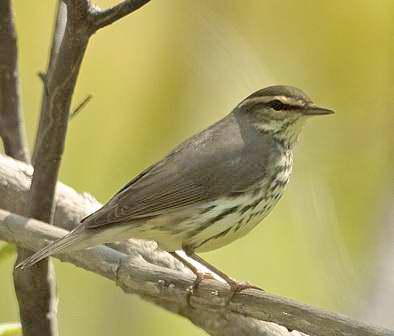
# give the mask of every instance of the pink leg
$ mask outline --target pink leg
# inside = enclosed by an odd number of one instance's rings
[[[196,290],[198,290],[198,288],[201,282],[205,279],[213,279],[213,276],[209,273],[202,272],[200,271],[192,264],[186,259],[184,258],[176,252],[170,252],[171,255],[178,260],[189,269],[196,275],[196,278],[193,284],[193,285],[188,288],[187,293],[186,299],[187,303],[190,307],[194,307],[191,304],[191,297]]]
[[[214,266],[210,264],[200,257],[193,252],[186,251],[184,252],[188,255],[187,256],[206,267],[208,269],[213,273],[221,277],[230,286],[231,292],[230,296],[227,302],[228,305],[231,300],[235,294],[239,293],[244,290],[248,289],[252,289],[263,290],[263,289],[245,282],[240,282],[230,277],[218,269]]]

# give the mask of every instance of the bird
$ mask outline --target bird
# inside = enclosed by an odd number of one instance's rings
[[[224,280],[234,292],[249,287],[230,277],[196,254],[220,248],[249,233],[268,215],[281,197],[289,181],[293,164],[293,152],[306,120],[312,117],[333,114],[332,110],[316,106],[305,92],[293,86],[275,85],[258,90],[244,99],[225,117],[181,143],[162,159],[141,172],[112,197],[105,205],[82,220],[75,229],[32,255],[15,267],[22,269],[33,265],[41,260],[54,254],[84,249],[100,244],[135,238],[155,241],[159,248],[170,253],[192,271],[196,276],[192,291],[205,278],[210,277],[193,264],[193,260]]]

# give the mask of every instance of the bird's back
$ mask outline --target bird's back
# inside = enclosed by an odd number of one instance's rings
[[[162,160],[147,169],[134,179],[119,192],[102,208],[85,220],[87,227],[96,228],[114,224],[128,223],[134,219],[148,218],[168,213],[177,209],[207,202],[228,195],[236,195],[247,191],[266,176],[271,173],[269,165],[271,161],[279,160],[282,151],[274,145],[271,137],[259,133],[254,129],[247,129],[250,125],[232,113],[215,124],[185,141],[177,147]]]

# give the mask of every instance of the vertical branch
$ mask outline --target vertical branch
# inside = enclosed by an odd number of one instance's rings
[[[43,91],[41,107],[39,124],[37,134],[40,134],[42,131],[42,127],[45,126],[42,120],[45,114],[44,111],[46,107],[48,95],[47,78],[51,76],[56,59],[59,52],[61,42],[63,39],[64,34],[67,20],[67,9],[65,4],[62,0],[58,0],[57,5],[56,14],[57,12],[56,20],[54,28],[52,35],[52,41],[46,74],[40,73],[40,78],[42,79],[44,88]],[[35,152],[33,152],[32,159],[34,165]],[[34,150],[37,150],[37,146],[35,146]]]
[[[67,21],[63,38],[52,69],[46,76],[46,82],[47,96],[43,103],[40,124],[41,131],[37,134],[35,149],[35,169],[32,180],[29,212],[31,217],[47,222],[51,222],[54,197],[58,173],[63,152],[68,123],[70,105],[81,63],[88,43],[89,35],[83,22],[88,12],[77,6],[67,6]]]
[[[17,39],[13,19],[11,0],[0,1],[0,132],[3,140],[5,152],[16,159],[27,162],[29,161],[20,103],[17,61]],[[56,335],[57,326],[54,317],[55,299],[53,295],[54,290],[53,273],[49,271],[47,265],[41,265],[37,268],[24,273],[14,272],[14,284],[20,308],[20,314],[24,335]],[[18,247],[18,263],[31,253],[27,250]],[[22,209],[17,205],[20,213]],[[45,268],[45,273],[40,269]],[[44,273],[44,277],[39,276]]]
[[[54,336],[58,334],[57,327],[55,281],[55,275],[51,264],[43,263],[25,272],[19,272],[14,270],[14,285],[19,306],[20,316],[24,336],[45,335]],[[52,69],[64,32],[64,28],[66,20],[66,9],[63,3],[59,0],[57,8],[57,17],[53,35],[51,50],[48,65],[48,72]],[[18,253],[16,263],[20,262],[33,253],[27,249],[18,248]],[[44,76],[44,92],[42,100],[44,106],[47,96],[47,88],[46,79]],[[38,133],[42,133],[42,113],[40,116],[40,125]],[[29,209],[25,209],[24,213],[29,214]]]
[[[41,76],[44,86],[40,117],[33,157],[34,169],[27,208],[24,212],[26,216],[49,223],[53,223],[53,216],[55,192],[61,160],[64,148],[68,124],[70,106],[81,64],[90,36],[95,33],[98,29],[110,24],[139,8],[150,0],[138,1],[130,0],[122,2],[117,6],[106,11],[102,11],[92,6],[88,0],[58,0],[58,13],[53,38],[47,73]],[[57,336],[56,299],[54,274],[51,263],[46,259],[29,269],[14,271],[14,282],[20,309],[20,314],[24,336]],[[31,253],[21,250],[17,262]]]
[[[0,135],[3,141],[6,154],[16,159],[27,162],[29,161],[27,148],[19,94],[19,82],[17,64],[17,40],[16,33],[13,21],[13,16],[11,4],[11,0],[2,0],[0,3]]]
[[[13,14],[10,0],[0,1],[0,133],[3,141],[6,154],[16,159],[27,162],[29,161],[28,153],[26,144],[24,127],[21,110],[21,105],[19,93],[19,83],[17,65],[17,38],[13,20]],[[31,289],[36,287],[30,283],[30,278],[24,274],[18,277],[14,272],[14,282],[21,312],[21,316],[25,316],[24,311],[31,310],[34,306],[34,296],[31,295]],[[18,259],[22,260],[29,255],[28,251],[18,247]],[[19,212],[21,212],[21,206],[19,203],[17,206]],[[24,325],[29,325],[31,321],[25,321]]]
[[[79,70],[89,37],[84,28],[84,11],[78,6],[68,8],[59,0],[56,24],[53,36],[50,58],[46,75],[43,76],[44,84],[44,90],[39,124],[34,151],[34,172],[30,189],[28,207],[26,211],[28,216],[52,224],[55,191],[61,159],[63,152],[69,116],[69,110]],[[57,327],[55,281],[53,266],[47,259],[29,270],[21,271],[14,271],[14,279],[20,310],[23,332],[24,336],[53,336],[58,334]],[[26,304],[28,298],[33,301],[33,305]]]

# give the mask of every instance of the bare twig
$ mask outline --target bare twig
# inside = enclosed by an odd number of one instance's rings
[[[95,32],[99,29],[111,24],[129,14],[135,11],[141,7],[149,2],[151,0],[124,0],[118,4],[108,9],[104,10],[98,10],[96,9],[92,10],[93,22],[93,28]]]
[[[63,39],[67,21],[67,9],[66,5],[62,0],[58,0],[57,3],[56,16],[56,20],[52,34],[52,42],[49,57],[47,69],[47,73],[51,73],[55,64],[56,59],[59,52],[61,43]]]
[[[38,76],[41,80],[43,85],[44,93],[45,96],[49,96],[49,91],[47,86],[46,75],[45,73],[40,71],[40,72],[37,73]],[[45,99],[44,97],[43,99]]]
[[[227,285],[216,280],[203,281],[196,293],[192,295],[191,302],[194,309],[200,311],[210,311],[217,314],[223,314],[224,318],[229,318],[231,314],[241,315],[255,319],[272,322],[285,326],[289,329],[301,331],[313,336],[325,335],[330,336],[344,335],[373,336],[394,335],[394,331],[387,330],[362,323],[345,316],[321,310],[311,306],[271,294],[256,290],[247,290],[234,296],[230,303],[226,306],[227,299],[231,293]],[[100,246],[91,249],[68,254],[62,254],[58,256],[61,260],[68,261],[78,266],[101,275],[116,282],[125,292],[136,293],[150,300],[155,301],[167,302],[178,305],[181,309],[187,309],[185,298],[189,287],[193,284],[194,276],[189,273],[177,271],[150,264],[140,258],[133,257],[104,246]],[[54,240],[64,235],[68,232],[41,222],[16,215],[0,209],[0,236],[4,240],[25,246],[30,249],[37,249],[42,247],[50,240]]]
[[[167,253],[155,249],[152,243],[131,240],[129,243],[116,246],[116,250],[104,247],[100,247],[62,256],[63,259],[116,281],[125,291],[135,293],[163,307],[186,317],[212,335],[219,336],[262,335],[266,336],[283,335],[299,335],[296,331],[290,332],[276,325],[261,321],[272,321],[284,326],[291,330],[299,330],[314,335],[347,335],[352,336],[377,335],[394,336],[394,331],[369,326],[344,316],[331,313],[267,293],[251,290],[236,296],[228,311],[223,310],[224,299],[228,293],[227,286],[215,281],[206,281],[191,302],[198,309],[191,309],[185,305],[185,290],[194,280],[193,275]],[[48,240],[61,236],[64,232],[57,228],[48,226],[33,220],[28,220],[3,212],[1,216],[7,225],[0,225],[0,238],[10,241],[17,240],[29,247],[36,249],[46,244]],[[16,198],[25,202],[30,175],[32,171],[31,167],[0,155],[0,207],[13,210]],[[81,195],[59,182],[57,188],[56,225],[70,229],[76,226],[81,218],[100,205],[94,199],[86,194]]]
[[[57,0],[56,16],[56,20],[52,34],[52,40],[50,54],[48,62],[46,74],[42,71],[38,72],[38,76],[41,80],[43,85],[43,90],[41,107],[39,124],[37,134],[43,133],[43,127],[45,127],[45,124],[42,120],[44,117],[47,104],[47,100],[49,96],[49,92],[47,80],[49,74],[50,77],[53,69],[59,50],[61,42],[63,38],[64,33],[67,20],[67,9],[65,3],[61,0]],[[35,155],[33,151],[33,156],[32,160],[34,164]],[[37,150],[37,145],[34,149]]]
[[[19,92],[19,82],[17,64],[17,38],[13,20],[13,16],[11,4],[11,0],[2,0],[0,3],[0,135],[3,141],[6,154],[19,160],[29,162],[29,157],[26,143],[25,132],[22,116]]]
[[[77,107],[70,113],[69,119],[72,119],[77,116],[82,109],[88,104],[93,97],[94,96],[90,94],[86,96],[81,103],[79,103]]]

